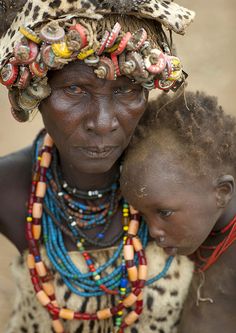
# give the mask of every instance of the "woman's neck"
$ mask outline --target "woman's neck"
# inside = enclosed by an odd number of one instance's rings
[[[107,172],[96,174],[87,173],[79,171],[62,160],[61,163],[61,168],[63,176],[63,179],[68,183],[70,187],[74,187],[78,189],[87,191],[88,190],[100,190],[109,187],[115,181],[116,177],[119,173],[119,169],[120,167],[119,162],[113,165],[113,167],[109,170]]]

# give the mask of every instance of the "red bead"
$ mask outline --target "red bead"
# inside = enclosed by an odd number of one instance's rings
[[[139,263],[139,265],[147,265],[147,261],[145,257],[139,257],[138,261]]]
[[[54,294],[50,296],[49,297],[51,301],[55,301],[56,299]]]
[[[122,310],[124,307],[123,303],[120,303],[120,305],[119,303],[117,307],[118,311],[118,312]]]
[[[92,314],[90,315],[91,319],[92,320],[98,320],[97,314]]]
[[[38,284],[34,284],[33,287],[34,285],[34,289],[36,293],[37,293],[42,290],[41,286]]]
[[[132,245],[133,244],[132,239],[131,237],[127,237],[126,242],[125,244],[128,245]]]
[[[95,272],[96,270],[94,266],[90,268],[91,272]]]
[[[126,267],[129,268],[135,266],[134,260],[127,260],[126,263]]]
[[[142,313],[143,309],[143,307],[136,307],[134,311],[139,315]]]
[[[36,182],[32,183],[31,188],[31,193],[35,193],[36,187],[36,185],[34,183]]]
[[[31,250],[33,248],[37,248],[37,245],[34,239],[30,239],[28,242],[29,248],[30,248],[30,252],[33,254]]]
[[[53,313],[54,309],[54,307],[50,302],[46,307],[50,313]]]
[[[131,219],[133,219],[139,221],[140,219],[140,215],[138,214],[131,214]]]
[[[31,223],[26,223],[26,238],[28,241],[32,239],[33,239],[32,227]]]
[[[141,293],[141,289],[139,288],[137,288],[132,292],[137,296]]]
[[[35,197],[35,202],[38,203],[42,203],[43,202],[43,198],[37,197]]]
[[[124,322],[123,322],[120,328],[123,329],[129,326]]]
[[[137,300],[136,303],[136,307],[142,307],[143,305],[143,300]]]
[[[34,202],[34,195],[30,196],[29,203],[29,205],[31,208]]]
[[[33,220],[33,224],[36,225],[41,225],[41,219],[35,218]]]
[[[46,182],[46,176],[40,175],[39,180],[41,182]]]
[[[79,312],[75,312],[74,315],[74,319],[81,320],[82,318],[82,316],[83,314]]]
[[[53,306],[52,313],[58,317],[60,312],[60,308]]]
[[[37,276],[37,272],[36,269],[30,269],[29,271],[31,276],[34,277],[32,276]]]
[[[40,283],[39,279],[37,275],[33,275],[35,276],[31,276],[31,280],[34,286],[35,285],[36,285]]]
[[[144,288],[146,281],[144,280],[138,280],[137,283],[137,287],[142,289],[143,288]]]
[[[82,319],[85,320],[90,320],[91,318],[90,319],[90,314],[85,313],[83,314],[82,315]]]
[[[137,252],[139,258],[144,257],[145,257],[145,253],[144,250],[141,250]]]
[[[111,310],[112,315],[114,315],[118,313],[119,311],[118,307],[112,307]]]
[[[137,288],[138,287],[139,289],[139,281],[137,280],[132,282],[132,286],[133,288]]]
[[[34,255],[35,257],[40,255],[39,252],[37,245],[37,244],[34,239],[30,239],[29,241],[28,239],[28,242],[30,253]]]
[[[45,167],[40,167],[40,175],[42,176],[46,176],[47,170],[47,168]]]

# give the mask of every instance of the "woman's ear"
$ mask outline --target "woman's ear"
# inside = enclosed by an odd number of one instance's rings
[[[233,176],[231,175],[225,175],[218,177],[215,183],[216,200],[217,206],[217,207],[222,208],[226,207],[232,198],[233,195],[235,190],[235,181]]]

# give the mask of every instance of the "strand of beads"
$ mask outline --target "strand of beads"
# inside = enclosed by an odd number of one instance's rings
[[[44,139],[44,144],[40,154],[37,159],[31,187],[31,193],[29,198],[28,211],[28,215],[26,219],[26,236],[29,246],[29,254],[27,259],[27,263],[36,295],[41,304],[45,305],[51,303],[54,307],[58,306],[56,301],[53,283],[50,280],[49,273],[41,258],[39,248],[39,241],[41,234],[41,221],[43,209],[42,202],[46,192],[46,171],[50,165],[51,159],[51,151],[53,143],[50,137],[47,134]],[[65,333],[63,326],[59,318],[59,314],[55,313],[51,313],[52,319],[52,325],[56,333]]]
[[[119,283],[121,291],[124,291],[117,306],[103,309],[91,314],[87,313],[83,313],[66,308],[60,308],[56,301],[54,287],[50,279],[48,270],[41,258],[39,248],[39,240],[41,232],[41,221],[43,224],[43,230],[50,230],[53,225],[52,221],[45,219],[42,202],[46,199],[46,176],[50,163],[51,158],[52,140],[47,134],[44,139],[43,147],[39,152],[33,175],[33,179],[29,201],[28,215],[26,221],[27,238],[29,243],[29,248],[28,265],[32,281],[38,300],[48,311],[51,315],[53,320],[53,327],[56,333],[65,333],[62,325],[59,319],[71,320],[75,319],[82,320],[103,320],[116,315],[121,316],[124,309],[129,308],[135,305],[135,309],[128,314],[123,321],[115,321],[120,332],[123,332],[124,328],[131,324],[138,318],[142,311],[142,290],[145,284],[147,269],[147,265],[142,243],[137,236],[138,228],[140,236],[142,234],[145,247],[147,242],[147,228],[142,222],[139,229],[138,215],[131,210],[131,219],[130,223],[124,225],[124,230],[128,229],[128,234],[124,236],[123,240],[119,247],[118,256],[111,259],[103,266],[107,266],[112,262],[116,261],[120,255],[124,244],[124,256],[130,282],[132,286],[132,290],[130,293],[128,288],[124,287],[124,281],[126,274],[126,270],[124,270],[124,263],[120,267]],[[62,234],[58,233],[44,233],[44,241],[46,246],[49,259],[53,261],[52,253],[57,248],[51,248],[52,252],[48,251],[52,244],[48,239],[52,236],[61,249],[64,247]],[[90,272],[83,275],[87,277],[96,276],[103,270],[102,266],[94,272]],[[127,222],[128,217],[127,206],[123,207],[123,221]],[[56,268],[61,273],[62,269],[66,262],[61,261]],[[68,274],[68,280],[77,278],[76,274]],[[136,252],[138,259],[138,269],[135,264],[134,252]],[[80,279],[82,274],[78,273]],[[50,201],[47,206],[50,208]],[[110,280],[111,278],[107,276],[106,278]],[[165,266],[163,271],[167,269]]]

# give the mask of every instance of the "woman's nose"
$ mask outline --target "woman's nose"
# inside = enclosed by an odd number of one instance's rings
[[[103,136],[117,130],[119,126],[119,124],[118,120],[114,111],[114,107],[108,102],[103,100],[99,100],[94,106],[90,115],[87,120],[86,126],[87,130],[92,131],[98,135],[103,135]]]

